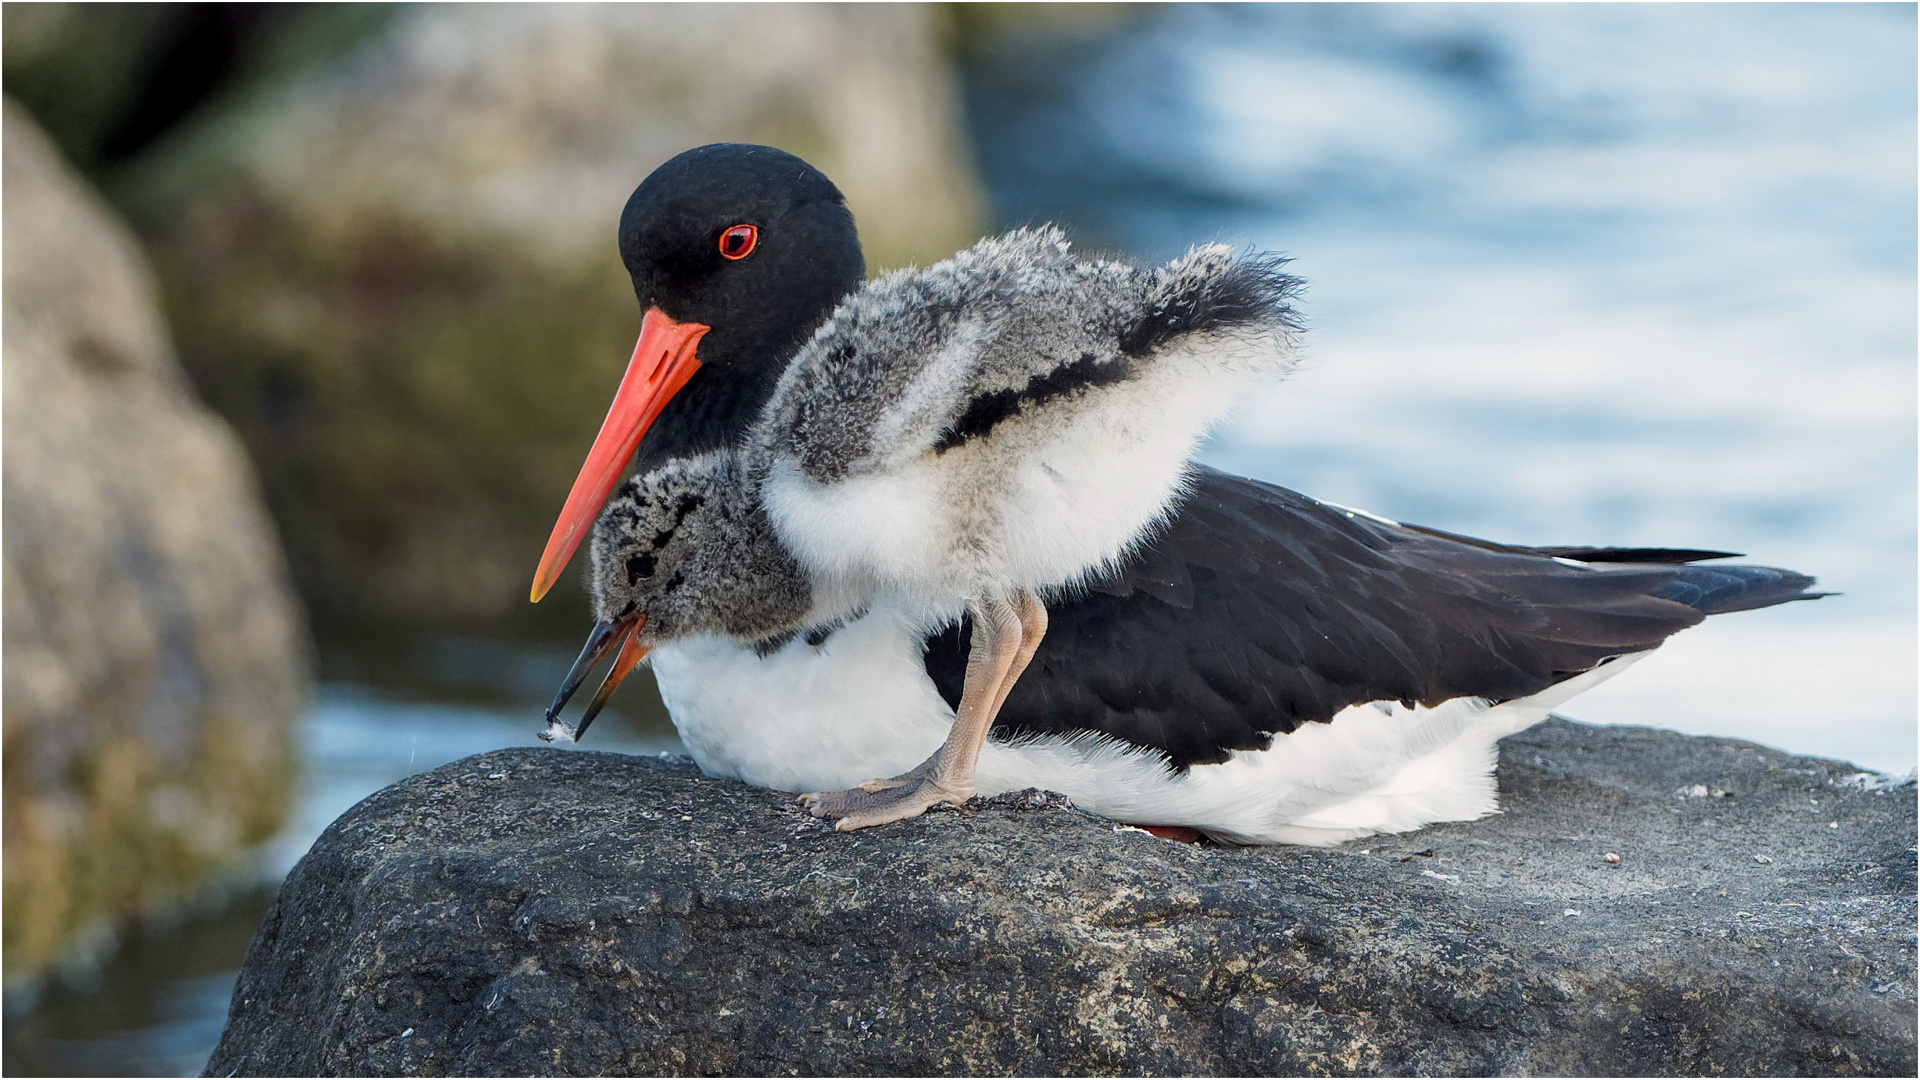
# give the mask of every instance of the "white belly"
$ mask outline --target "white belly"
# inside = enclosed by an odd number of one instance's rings
[[[1469,820],[1496,810],[1496,741],[1539,722],[1564,701],[1628,667],[1644,653],[1620,658],[1531,697],[1491,706],[1481,699],[1458,698],[1430,709],[1389,703],[1359,705],[1275,739],[1267,751],[1234,751],[1228,761],[1173,773],[1160,755],[1096,736],[988,742],[981,751],[975,793],[986,796],[1033,787],[1061,792],[1085,810],[1126,823],[1191,826],[1228,842],[1326,845],[1376,833],[1405,831],[1440,821]],[[817,649],[799,639],[764,660],[732,640],[708,637],[662,647],[653,653],[655,675],[683,740],[704,772],[788,792],[845,789],[867,779],[902,774],[930,756],[947,736],[953,714],[924,672],[918,621],[893,609],[880,609],[841,629]]]
[[[945,739],[954,716],[924,671],[918,622],[894,609],[881,607],[835,632],[818,648],[799,638],[765,659],[731,638],[706,636],[659,647],[651,653],[654,674],[680,736],[703,771],[778,790],[796,792],[845,789],[864,780],[903,773],[931,755]]]
[[[1085,810],[1128,823],[1190,826],[1224,841],[1252,844],[1292,843],[1320,846],[1378,833],[1409,831],[1436,822],[1474,819],[1497,810],[1497,740],[1537,724],[1567,699],[1620,672],[1646,653],[1624,656],[1532,696],[1491,706],[1481,698],[1457,698],[1430,709],[1387,702],[1348,706],[1327,723],[1310,723],[1290,734],[1276,736],[1268,751],[1234,751],[1226,763],[1192,766],[1183,777],[1170,771],[1161,758],[1105,739],[1037,740],[1020,746],[989,743],[981,758],[980,794],[1034,787],[1060,791]]]

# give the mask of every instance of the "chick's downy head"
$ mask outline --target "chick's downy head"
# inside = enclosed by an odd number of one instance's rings
[[[752,640],[782,632],[804,616],[810,603],[806,581],[775,538],[751,488],[727,451],[673,461],[625,483],[609,501],[595,526],[591,551],[590,588],[597,618],[619,624],[642,615],[641,641],[653,645],[713,632]]]

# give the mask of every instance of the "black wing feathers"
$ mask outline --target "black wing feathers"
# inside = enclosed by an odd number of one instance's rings
[[[1266,748],[1272,737],[1362,703],[1385,700],[1431,705],[1462,696],[1504,700],[1527,696],[1617,655],[1645,650],[1709,615],[1810,597],[1807,576],[1761,567],[1710,567],[1641,562],[1588,569],[1541,557],[1548,552],[1606,553],[1606,549],[1524,549],[1473,541],[1353,515],[1281,488],[1204,469],[1174,522],[1113,577],[1049,606],[1050,628],[1031,666],[1012,690],[993,732],[1000,738],[1096,731],[1165,752],[1174,768],[1223,761],[1231,750]],[[957,702],[969,635],[964,625],[930,639],[926,667],[944,696]],[[1688,553],[1665,549],[1633,549],[1673,558]]]
[[[1567,558],[1586,562],[1680,564],[1709,560],[1744,557],[1737,553],[1695,549],[1608,547],[1597,548],[1580,546],[1558,547],[1532,547],[1504,544],[1424,526],[1402,523],[1401,528],[1487,550],[1528,554],[1552,558]]]

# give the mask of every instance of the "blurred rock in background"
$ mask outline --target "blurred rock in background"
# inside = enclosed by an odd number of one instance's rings
[[[821,166],[849,195],[874,269],[939,258],[977,235],[979,199],[966,153],[940,9],[920,6],[437,5],[379,11],[244,9],[196,31],[149,29],[148,85],[171,65],[208,100],[144,145],[136,115],[64,123],[89,139],[113,195],[150,243],[186,369],[210,404],[236,426],[258,465],[300,589],[323,628],[374,621],[475,628],[529,614],[524,592],[547,531],[604,413],[637,332],[639,312],[614,244],[615,221],[631,188],[657,164],[689,146],[725,140],[773,143]],[[562,586],[538,614],[572,631],[585,606],[578,589]],[[98,75],[87,86],[133,85],[139,77]],[[73,29],[41,31],[39,41],[80,40]],[[68,22],[105,18],[84,7],[65,12]],[[36,100],[68,100],[39,80]],[[9,78],[19,68],[10,27]],[[85,83],[67,63],[64,87]]]
[[[5,972],[9,978],[33,974],[133,918],[163,913],[277,830],[290,809],[290,731],[309,687],[305,631],[252,470],[231,430],[196,400],[169,346],[149,267],[134,237],[67,166],[28,116],[9,100],[4,113],[4,913]]]

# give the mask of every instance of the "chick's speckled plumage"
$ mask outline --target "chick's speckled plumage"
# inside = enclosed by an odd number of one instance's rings
[[[1237,338],[1249,366],[1277,372],[1290,356],[1295,317],[1287,302],[1299,286],[1272,256],[1237,257],[1224,245],[1201,247],[1165,267],[1145,271],[1119,262],[1074,260],[1064,233],[1051,227],[1019,230],[981,242],[930,268],[896,271],[848,298],[789,364],[755,431],[757,453],[790,455],[809,478],[825,483],[897,465],[901,458],[928,450],[943,451],[993,433],[999,424],[1038,404],[1059,415],[1062,398],[1125,380],[1140,362],[1189,334]]]
[[[1272,257],[1237,256],[1224,246],[1202,247],[1166,267],[1145,271],[1116,262],[1075,260],[1062,233],[1047,227],[989,239],[932,267],[889,274],[850,296],[796,355],[740,447],[669,463],[621,487],[596,524],[592,548],[592,594],[603,619],[645,612],[647,639],[658,642],[709,632],[757,642],[856,612],[874,590],[925,576],[928,601],[949,600],[948,613],[988,590],[1063,586],[1108,565],[1163,516],[1174,499],[1195,441],[1232,400],[1226,385],[1286,367],[1296,324],[1287,302],[1297,286]],[[1081,515],[1053,487],[1111,511],[1096,536],[1049,525],[1049,514],[1069,524]],[[869,478],[915,495],[892,504],[857,483]],[[1023,528],[1044,533],[1045,559],[1023,558]],[[1144,455],[1153,467],[1138,470],[1109,453],[1116,446]],[[1108,497],[1107,486],[1145,475],[1129,497]],[[855,573],[824,548],[865,561]],[[1050,489],[1033,502],[1034,475]]]
[[[1059,231],[1041,228],[985,241],[932,268],[889,275],[847,300],[791,362],[750,437],[749,452],[766,475],[760,493],[780,537],[817,583],[836,593],[917,592],[928,602],[1069,587],[1121,560],[1174,506],[1199,440],[1255,376],[1281,373],[1291,361],[1293,281],[1271,257],[1237,256],[1223,246],[1203,247],[1156,271],[1072,258]]]
[[[773,535],[765,513],[731,452],[720,451],[670,462],[644,476],[628,480],[609,501],[595,527],[590,552],[590,588],[596,613],[603,620],[618,621],[639,611],[645,614],[644,640],[663,642],[711,632],[752,641],[771,637],[803,621],[813,602],[807,579]]]

